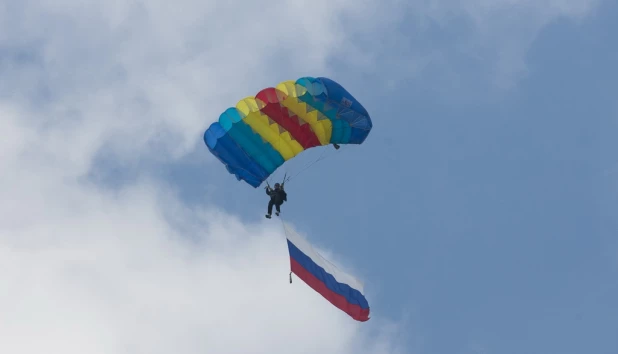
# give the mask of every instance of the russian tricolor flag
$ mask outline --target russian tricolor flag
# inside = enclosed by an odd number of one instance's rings
[[[354,319],[358,321],[368,321],[370,309],[367,301],[363,293],[363,284],[350,275],[345,273],[338,269],[314,250],[312,246],[303,238],[285,225],[287,241],[290,257],[291,267],[291,271],[295,274],[307,284],[335,306],[349,315]]]

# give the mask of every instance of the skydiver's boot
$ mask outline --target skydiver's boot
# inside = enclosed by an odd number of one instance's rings
[[[276,211],[275,213],[278,217],[280,215],[280,211]]]
[[[269,219],[271,219],[271,214],[266,214],[265,217]]]

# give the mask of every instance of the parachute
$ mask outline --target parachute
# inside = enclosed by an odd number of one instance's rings
[[[303,77],[295,81],[285,81],[273,87],[263,89],[256,96],[243,98],[233,107],[228,108],[220,116],[204,133],[204,141],[210,152],[222,162],[230,174],[256,188],[260,185],[283,164],[308,149],[332,144],[338,149],[340,144],[362,144],[372,129],[372,121],[366,109],[343,87],[333,80],[322,77]]]

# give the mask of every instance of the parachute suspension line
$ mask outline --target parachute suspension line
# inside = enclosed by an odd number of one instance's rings
[[[286,176],[287,178],[287,170],[284,175],[283,179],[281,183],[282,187],[284,186],[286,181],[287,181]]]
[[[333,153],[342,152],[349,146],[347,145],[346,145],[342,147],[335,148],[336,150],[335,152],[324,149],[323,151],[318,158],[314,161],[305,166],[305,167],[294,175],[290,177],[287,178],[286,182],[296,177],[302,173],[315,164],[331,156],[332,156]],[[329,154],[326,153],[329,152]]]
[[[279,171],[278,171],[269,176],[269,177],[266,181],[267,186],[270,186],[270,184],[275,178],[275,176],[277,176]],[[285,168],[285,173],[281,183],[283,185],[290,179],[285,177],[287,177],[287,168]]]
[[[343,153],[345,150],[346,152],[349,145],[339,146],[338,144],[335,148],[335,151],[329,151],[329,149],[324,149],[317,159],[313,161],[306,164],[300,171],[293,175],[288,177],[288,166],[284,164],[283,168],[285,172],[282,184],[286,183],[299,175],[311,167],[315,164],[330,157],[335,153]],[[279,170],[274,173],[267,178],[266,182],[269,187],[273,179],[278,175],[280,171]]]

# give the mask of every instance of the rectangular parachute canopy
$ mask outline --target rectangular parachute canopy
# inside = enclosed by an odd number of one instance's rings
[[[310,243],[286,225],[284,225],[286,233],[288,247],[291,265],[291,271],[308,285],[336,307],[350,316],[355,320],[363,322],[369,320],[369,315],[370,309],[367,301],[363,293],[363,284],[355,278],[337,268],[317,252]]]
[[[203,139],[210,152],[218,158],[230,174],[256,188],[284,164],[309,149],[324,147],[332,144],[336,148],[342,145],[362,145],[373,127],[372,119],[366,109],[342,86],[333,80],[323,77],[302,77],[296,80],[286,80],[272,87],[263,88],[253,96],[246,96],[224,110],[216,121],[204,133]]]

